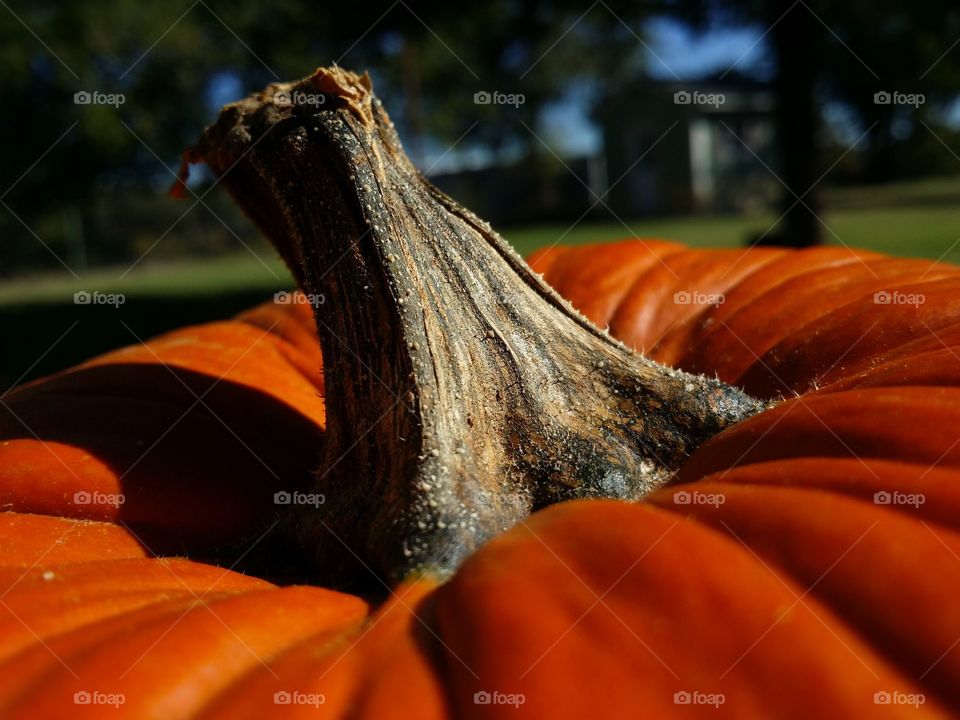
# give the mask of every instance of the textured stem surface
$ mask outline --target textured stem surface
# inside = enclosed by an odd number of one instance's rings
[[[225,108],[185,159],[207,162],[239,204],[277,247],[308,297],[313,295],[327,381],[328,429],[314,489],[327,497],[323,506],[298,510],[294,524],[299,546],[312,555],[319,570],[349,577],[357,560],[394,579],[425,572],[447,575],[478,545],[546,504],[582,497],[638,498],[665,483],[684,458],[705,439],[762,408],[762,404],[717,380],[683,373],[650,361],[593,326],[547,286],[487,224],[430,185],[411,165],[367,77],[334,68],[320,69],[300,82],[277,84]]]

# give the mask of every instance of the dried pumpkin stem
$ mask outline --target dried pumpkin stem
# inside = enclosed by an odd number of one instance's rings
[[[592,325],[545,284],[487,224],[430,185],[411,165],[367,77],[332,67],[297,82],[278,84],[225,108],[185,159],[206,161],[239,204],[277,247],[307,295],[323,301],[315,310],[327,381],[328,428],[315,488],[327,497],[324,505],[299,511],[294,524],[299,546],[311,554],[320,570],[349,575],[356,560],[395,580],[419,573],[449,574],[477,546],[544,505],[575,498],[604,497],[635,499],[664,484],[691,450],[722,429],[762,409],[759,402],[714,379],[679,372],[646,359]]]

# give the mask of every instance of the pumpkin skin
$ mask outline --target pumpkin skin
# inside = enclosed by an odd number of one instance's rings
[[[626,241],[611,245],[540,251],[529,262],[588,317],[657,360],[717,375],[763,397],[789,399],[707,441],[682,466],[674,484],[639,502],[577,501],[549,507],[484,546],[443,586],[428,579],[400,586],[372,615],[362,599],[320,588],[282,587],[188,560],[153,558],[137,539],[141,532],[180,533],[199,542],[236,538],[264,516],[238,499],[202,528],[210,492],[228,482],[211,460],[162,452],[163,465],[137,485],[108,467],[57,488],[123,488],[130,504],[140,497],[145,514],[102,518],[123,520],[127,526],[81,519],[76,507],[46,488],[53,465],[5,462],[45,450],[6,425],[0,457],[0,490],[10,511],[0,528],[4,596],[0,616],[10,631],[1,660],[0,715],[14,717],[67,715],[78,690],[125,693],[124,716],[490,717],[680,717],[695,713],[730,717],[892,716],[945,718],[960,712],[960,617],[951,609],[960,580],[957,473],[960,443],[957,269],[842,249],[702,251],[660,241]],[[238,421],[268,413],[279,404],[314,430],[284,435],[277,459],[308,470],[323,423],[320,386],[304,379],[281,391],[273,374],[308,379],[309,316],[290,308],[260,307],[253,316],[289,313],[302,347],[286,338],[269,369],[257,367],[238,385],[257,391],[236,401]],[[15,391],[3,401],[39,420],[39,438],[97,457],[102,447],[90,433],[66,439],[49,384],[87,381],[76,369]],[[243,480],[261,503],[280,487],[295,488],[296,469],[277,478],[259,473]],[[72,411],[71,428],[83,428],[114,401],[108,396]],[[216,378],[230,363],[203,349],[193,357],[198,374]],[[719,707],[675,705],[675,692],[723,693]],[[274,692],[323,693],[323,705],[275,705]],[[875,705],[876,692],[923,694],[923,705]],[[876,492],[922,493],[923,504],[874,504]],[[522,706],[474,703],[478,691],[523,695]],[[876,304],[876,292],[923,294],[923,304]],[[178,511],[149,512],[161,490],[177,497]],[[677,292],[724,297],[716,304],[675,303]],[[238,453],[235,438],[229,447],[203,438],[211,459]],[[678,502],[678,493],[723,499],[722,503]],[[113,707],[89,707],[90,712],[115,717]],[[115,364],[108,355],[80,368]],[[211,326],[203,326],[179,337],[201,337]]]
[[[199,552],[218,543],[229,542],[271,516],[273,492],[296,486],[305,468],[314,462],[324,423],[322,364],[309,304],[267,302],[228,321],[181,329],[140,344],[113,351],[51,377],[22,386],[4,396],[0,411],[0,499],[7,509],[69,517],[122,521],[136,528],[137,534],[156,552]],[[124,503],[76,504],[76,492],[124,495]]]

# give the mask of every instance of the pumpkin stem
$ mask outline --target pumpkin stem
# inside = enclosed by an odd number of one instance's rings
[[[404,154],[392,122],[373,93],[369,77],[331,67],[297,82],[277,84],[225,108],[187,156],[207,162],[234,198],[276,246],[314,306],[328,386],[326,443],[314,486],[326,504],[298,510],[294,524],[298,542],[324,571],[350,573],[356,559],[395,580],[421,573],[448,575],[479,545],[542,506],[575,498],[604,497],[635,499],[664,484],[693,449],[720,430],[762,409],[761,403],[714,379],[683,373],[648,360],[595,327],[544,283],[490,226],[426,182]]]

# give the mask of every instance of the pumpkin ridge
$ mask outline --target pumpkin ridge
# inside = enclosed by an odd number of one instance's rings
[[[905,592],[895,598],[895,606],[888,609],[881,583],[844,584],[842,589],[833,586],[843,561],[849,558],[847,573],[861,574],[860,567],[865,558],[880,554],[890,562],[909,565],[913,560],[900,549],[905,539],[918,549],[925,545],[925,557],[930,554],[955,558],[960,546],[960,534],[949,527],[935,533],[921,521],[884,506],[870,507],[856,499],[839,497],[829,492],[792,488],[762,488],[754,486],[746,493],[728,493],[727,503],[715,510],[703,505],[690,505],[695,521],[713,525],[718,532],[735,531],[744,544],[775,567],[781,567],[802,589],[816,583],[808,592],[830,608],[845,627],[864,637],[867,644],[877,648],[878,655],[893,665],[904,678],[914,678],[928,670],[941,651],[932,628],[944,623],[953,625],[953,632],[960,630],[960,621],[949,609],[949,603],[930,603],[930,594],[949,595],[938,578],[927,578],[915,591],[926,595],[918,597]],[[846,540],[837,542],[833,556],[840,557],[833,566],[825,559],[822,570],[803,566],[817,551],[793,539],[784,522],[803,522],[815,512],[811,506],[842,507],[842,512],[813,526],[807,522],[807,541],[825,539],[827,535],[839,535],[836,518],[844,518],[843,528],[849,538],[860,538],[852,545]],[[950,707],[960,708],[960,697],[948,671],[938,668],[923,680],[923,688]],[[931,612],[936,611],[942,620],[930,618],[925,621],[926,635],[916,636],[910,628],[899,624],[902,607],[921,602]],[[730,512],[730,496],[746,500],[748,505],[764,504],[772,509],[767,516]],[[942,572],[960,580],[960,565],[942,566]],[[754,533],[758,539],[753,543],[745,531],[751,525],[775,532]],[[780,512],[781,507],[803,509],[803,519],[798,521],[790,511]],[[860,590],[865,596],[855,602],[844,593]],[[659,493],[653,502],[665,502]],[[854,522],[854,515],[863,519],[861,523]],[[920,656],[925,644],[926,656]],[[853,556],[862,556],[856,563]]]

